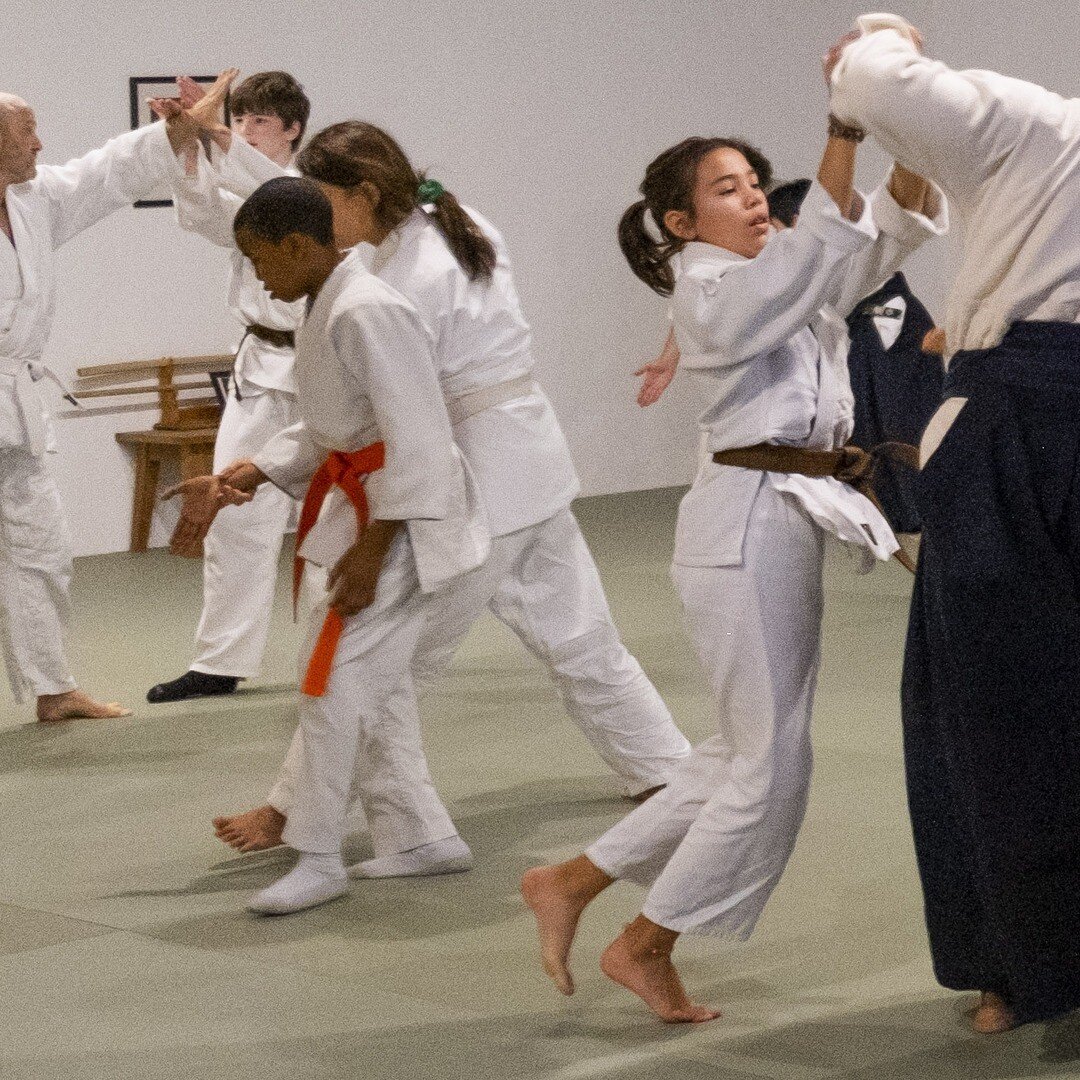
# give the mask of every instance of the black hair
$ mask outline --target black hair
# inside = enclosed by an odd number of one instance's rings
[[[229,104],[231,116],[248,114],[271,115],[277,116],[286,128],[297,122],[300,126],[299,134],[291,141],[293,152],[297,149],[303,136],[310,113],[310,102],[300,83],[290,74],[280,71],[268,71],[254,74],[243,81],[230,95]]]
[[[685,246],[686,241],[672,233],[664,224],[664,217],[671,209],[692,213],[694,188],[699,164],[712,151],[724,148],[736,150],[746,158],[763,188],[767,188],[772,178],[772,164],[758,149],[739,139],[723,137],[708,138],[691,137],[665,151],[650,163],[639,189],[644,198],[634,203],[624,213],[618,225],[619,245],[633,272],[653,290],[664,296],[670,296],[674,287],[674,274],[669,264],[672,257]],[[656,238],[648,226],[647,214],[660,237]]]
[[[792,227],[812,183],[811,179],[803,178],[780,184],[768,193],[768,200],[770,217],[775,218],[788,227]]]
[[[332,246],[334,242],[332,206],[315,182],[299,177],[284,176],[272,179],[263,184],[245,201],[236,214],[233,224],[234,236],[246,231],[261,239],[279,245],[286,236],[297,234],[308,236],[323,246]]]
[[[374,215],[385,228],[394,229],[420,204],[419,188],[425,176],[415,170],[402,148],[387,132],[373,125],[358,121],[347,121],[330,126],[314,135],[297,158],[297,165],[303,175],[334,187],[353,188],[363,183],[371,183],[380,192]],[[431,215],[446,239],[450,251],[470,279],[490,280],[496,263],[496,253],[493,245],[451,192],[443,190],[431,201],[434,208]]]

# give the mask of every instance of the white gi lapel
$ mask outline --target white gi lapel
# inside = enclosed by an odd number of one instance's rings
[[[883,348],[887,351],[894,345],[902,330],[907,308],[906,299],[902,296],[898,295],[874,307],[872,311],[872,320]]]

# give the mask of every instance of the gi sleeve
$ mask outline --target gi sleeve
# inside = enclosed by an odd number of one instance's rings
[[[911,254],[928,239],[946,234],[949,224],[946,200],[938,187],[931,183],[923,208],[925,213],[906,210],[898,204],[889,191],[887,180],[870,195],[870,212],[878,231],[877,240],[850,258],[842,289],[834,305],[845,318],[864,297],[872,293],[896,273]]]
[[[914,44],[897,29],[883,29],[867,34],[846,47],[832,74],[832,110],[841,121],[861,125],[893,157],[914,172],[935,179],[953,195],[965,195],[975,191],[1016,147],[1024,132],[1025,102],[1049,93],[1038,86],[986,72],[957,72],[920,54]]]
[[[168,141],[165,122],[158,121],[112,139],[103,146],[62,166],[41,166],[33,182],[35,190],[45,197],[49,215],[53,246],[58,247],[111,213],[151,193],[162,184],[168,183],[175,173],[176,157]]]
[[[851,256],[872,244],[878,235],[867,204],[859,221],[848,221],[821,185],[814,181],[803,204],[796,227],[773,236],[757,258],[729,263],[701,274],[692,270],[678,279],[672,302],[683,367],[700,368],[735,365],[776,348],[809,324],[821,307],[836,300]]]
[[[287,175],[294,175],[234,134],[231,140],[229,152],[223,153],[216,144],[212,144],[212,162],[219,175],[221,186],[242,199],[247,198],[259,187],[268,180]]]
[[[216,245],[230,249],[236,248],[233,230],[233,220],[243,201],[239,196],[221,188],[216,172],[210,168],[200,147],[197,162],[197,173],[189,176],[181,167],[171,178],[178,224],[186,231],[197,233]]]
[[[373,409],[379,436],[385,447],[384,468],[378,473],[378,484],[369,485],[372,520],[440,520],[446,518],[451,508],[451,496],[461,482],[460,465],[452,440],[451,428],[439,384],[430,341],[415,309],[403,299],[399,301],[360,304],[342,313],[331,326],[332,345],[359,382]]]
[[[269,440],[253,458],[253,462],[267,477],[270,482],[296,499],[303,499],[312,477],[327,457],[328,451],[314,440],[302,421],[283,430]]]

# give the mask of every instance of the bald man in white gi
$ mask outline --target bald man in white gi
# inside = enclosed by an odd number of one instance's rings
[[[3,652],[16,701],[35,696],[39,721],[118,717],[129,712],[115,704],[100,704],[81,691],[68,666],[64,644],[72,566],[71,538],[58,490],[43,457],[52,447],[51,426],[35,384],[45,378],[59,381],[40,361],[52,323],[56,292],[56,249],[106,216],[152,191],[173,169],[172,130],[160,122],[114,138],[103,147],[60,166],[36,166],[41,146],[31,105],[11,93],[0,93],[0,500],[0,606],[3,610]]]

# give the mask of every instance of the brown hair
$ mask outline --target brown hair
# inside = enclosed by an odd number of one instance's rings
[[[418,205],[418,189],[425,176],[414,169],[401,147],[388,133],[373,125],[358,121],[345,121],[319,131],[307,144],[296,161],[301,173],[317,181],[337,187],[352,188],[364,183],[371,183],[380,193],[375,215],[384,227],[392,229],[401,223]],[[432,217],[444,235],[452,254],[470,279],[490,279],[496,263],[496,253],[493,245],[450,192],[443,190],[433,201]]]
[[[230,115],[237,116],[248,114],[271,115],[279,117],[286,129],[296,123],[300,124],[300,131],[291,143],[294,153],[302,139],[310,113],[310,102],[299,82],[289,73],[278,71],[255,73],[247,78],[231,93],[229,101]]]
[[[669,260],[685,246],[686,241],[672,233],[664,223],[664,217],[671,210],[693,212],[692,200],[698,166],[703,158],[716,149],[727,148],[740,152],[755,171],[762,188],[768,187],[772,177],[772,166],[766,157],[754,147],[738,139],[722,137],[711,138],[691,137],[665,151],[650,163],[639,189],[644,198],[631,205],[623,214],[618,227],[618,238],[621,249],[635,275],[660,295],[670,296],[674,288],[674,276]],[[647,212],[660,236],[659,241],[650,230],[646,218]]]

